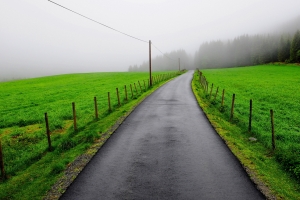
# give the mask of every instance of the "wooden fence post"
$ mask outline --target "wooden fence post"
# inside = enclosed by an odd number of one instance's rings
[[[250,99],[250,103],[249,114],[249,121],[248,132],[251,132],[252,126],[252,99]]]
[[[216,99],[218,92],[219,87],[218,86],[215,94],[214,100],[216,100]]]
[[[1,172],[2,180],[5,180],[7,178],[6,175],[4,165],[4,161],[2,149],[1,139],[0,141],[0,164]]]
[[[112,111],[111,106],[110,93],[109,91],[108,94],[108,110],[111,111]]]
[[[141,92],[142,94],[142,88],[139,80],[138,83],[140,87]]]
[[[136,94],[138,94],[138,91],[135,83],[134,82],[135,91],[136,89]]]
[[[125,93],[125,99],[127,102],[128,98],[126,85],[124,85]]]
[[[121,106],[119,94],[118,88],[116,88],[117,97],[118,101],[118,106]]]
[[[132,96],[131,98],[133,99],[134,93],[133,95],[132,85],[130,83],[130,87]]]
[[[94,97],[94,104],[95,114],[95,118],[98,119],[98,110],[97,99],[98,98]]]
[[[213,87],[213,82],[212,84],[210,93],[209,100],[211,98]]]
[[[208,95],[208,88],[209,82],[206,81],[206,92]]]
[[[225,106],[224,105],[224,100],[225,90],[224,88],[222,92],[222,96],[221,107]]]
[[[230,121],[234,120],[233,119],[234,111],[234,104],[235,98],[235,94],[233,94],[232,101],[231,112],[230,117]]]
[[[271,118],[271,122],[272,134],[272,148],[274,151],[276,147],[275,140],[275,135],[274,120],[274,113],[272,109],[270,111]]]
[[[74,131],[78,130],[77,129],[76,113],[75,102],[72,102],[73,116],[74,127]]]
[[[46,131],[48,142],[48,151],[51,151],[52,149],[51,140],[50,135],[50,131],[49,127],[48,116],[46,112],[45,114],[45,119],[46,127]]]
[[[143,80],[144,84],[144,88],[146,92],[146,87],[145,80]]]

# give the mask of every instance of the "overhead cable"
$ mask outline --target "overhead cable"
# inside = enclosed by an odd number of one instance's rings
[[[138,38],[125,33],[113,28],[109,26],[99,22],[83,15],[70,9],[57,3],[50,0],[47,0],[50,2],[65,9],[78,15],[87,19],[103,26],[110,29],[122,34],[132,38],[138,40],[142,42],[148,43],[149,42]]]
[[[154,46],[160,53],[164,54],[162,55],[170,59],[170,60],[177,61],[175,59],[171,58],[165,54],[152,43],[151,42],[152,46]]]

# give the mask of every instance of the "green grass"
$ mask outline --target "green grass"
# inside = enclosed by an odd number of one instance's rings
[[[138,73],[97,73],[62,75],[7,82],[0,83],[0,137],[2,142],[6,173],[8,178],[7,180],[0,180],[0,199],[41,199],[55,182],[70,163],[77,157],[82,154],[96,141],[102,141],[100,137],[109,137],[105,133],[115,124],[117,120],[123,116],[144,98],[167,80],[162,80],[162,74],[168,74],[171,72],[154,72],[155,80],[161,79],[152,87],[148,88],[148,73]],[[47,111],[49,120],[53,150],[49,153],[45,127],[44,114]],[[76,108],[77,124],[78,130],[74,131],[73,123],[72,102],[76,102]],[[99,120],[95,119],[94,102],[94,97],[97,97],[98,108],[99,112]],[[108,112],[108,92],[110,92],[111,99],[112,111]],[[123,106],[118,106],[116,88],[119,88],[121,104]],[[127,85],[128,100],[125,100],[125,92],[124,85]],[[130,84],[132,84],[133,90],[133,96],[130,89]],[[179,74],[172,72],[171,78]],[[142,88],[142,92],[138,82],[140,81]],[[137,87],[137,93],[135,89],[134,82]]]
[[[300,82],[299,78],[300,70],[300,66],[292,65],[271,64],[261,66],[221,69],[201,70],[209,83],[208,93],[204,94],[202,90],[198,87],[194,86],[195,93],[199,95],[204,109],[214,125],[222,137],[226,139],[235,149],[241,158],[245,165],[249,164],[251,168],[255,169],[257,174],[271,189],[278,198],[293,199],[300,195],[299,191],[300,169],[300,143],[299,122],[300,118],[299,109],[299,103],[300,95],[297,91]],[[276,150],[272,152],[270,109],[274,109],[276,143]],[[248,131],[249,106],[250,99],[253,99],[253,113],[252,130],[250,134]],[[236,95],[233,122],[229,123],[231,103],[233,93]],[[221,109],[221,97],[223,88],[225,91],[225,105]],[[251,136],[258,139],[257,143],[252,143],[247,140]],[[199,79],[198,74],[195,74],[194,85]],[[219,87],[219,92],[215,101],[216,87]],[[211,84],[215,84],[210,98]]]

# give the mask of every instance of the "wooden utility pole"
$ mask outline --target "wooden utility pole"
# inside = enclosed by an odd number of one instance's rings
[[[149,40],[149,67],[150,81],[150,88],[152,85],[152,79],[151,64],[151,40]]]
[[[178,58],[179,64],[179,72],[180,70],[180,58]]]

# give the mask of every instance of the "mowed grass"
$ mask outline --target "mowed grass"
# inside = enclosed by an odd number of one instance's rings
[[[149,74],[141,72],[140,73],[134,72],[131,73],[125,72],[123,73],[96,73],[61,75],[0,83],[0,136],[2,143],[4,158],[5,169],[8,179],[6,180],[0,180],[0,199],[41,199],[60,176],[67,166],[78,156],[84,152],[111,127],[115,124],[117,120],[129,111],[148,94],[150,93],[162,83],[179,74],[172,72],[153,72],[156,83],[153,87],[148,87]],[[44,114],[48,113],[51,135],[53,151],[48,151]],[[74,132],[73,121],[72,102],[75,102],[76,107],[77,125],[78,130]],[[94,98],[97,97],[97,102],[99,115],[99,119],[95,119]],[[110,91],[112,111],[108,111],[108,93]],[[121,107],[118,104],[116,89],[119,88]],[[125,100],[125,84],[127,89],[128,100]],[[165,74],[165,80],[162,80],[162,74]],[[133,93],[131,93],[130,84],[132,85]],[[160,77],[160,83],[157,81]]]
[[[243,133],[248,137],[252,136],[258,139],[258,142],[264,145],[269,151],[269,156],[274,156],[283,169],[298,181],[300,181],[300,108],[299,100],[300,96],[299,89],[300,81],[299,77],[300,73],[300,67],[296,65],[272,64],[259,66],[221,69],[201,70],[209,83],[208,93],[206,94],[206,98],[210,99],[210,106],[214,106],[220,110],[220,117],[228,121],[230,117],[230,112],[232,99],[232,95],[235,94],[234,118],[232,123],[240,127]],[[276,148],[274,152],[272,151],[271,126],[270,109],[274,109]],[[253,105],[252,132],[248,134],[249,111],[250,98],[253,100]],[[225,105],[221,109],[221,98],[223,89],[225,89]],[[219,87],[219,91],[214,101],[217,87]],[[210,96],[212,83],[214,84],[211,97]]]

